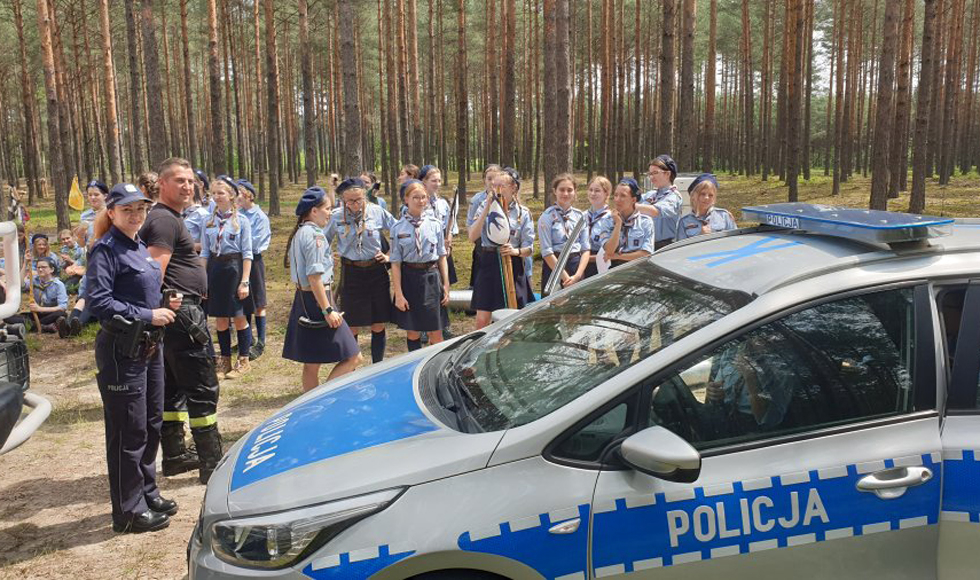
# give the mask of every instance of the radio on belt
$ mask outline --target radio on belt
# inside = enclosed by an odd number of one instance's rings
[[[919,241],[951,234],[954,220],[950,218],[874,210],[868,210],[836,206],[802,203],[797,202],[762,205],[742,208],[743,215],[748,219],[757,219],[760,223],[780,228],[791,229],[873,243],[890,244]]]

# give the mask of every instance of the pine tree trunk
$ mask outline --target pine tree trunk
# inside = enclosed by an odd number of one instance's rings
[[[184,106],[186,110],[186,124],[187,138],[189,145],[189,159],[192,164],[199,164],[200,158],[193,115],[194,107],[193,96],[191,88],[191,74],[189,50],[188,18],[187,5],[188,0],[180,0],[181,34],[181,47],[183,70],[182,77]]]
[[[754,150],[756,141],[753,121],[754,117],[753,68],[752,62],[751,25],[749,14],[748,0],[743,0],[741,13],[742,23],[742,36],[741,40],[742,50],[741,67],[742,75],[741,79],[743,96],[743,131],[744,145],[742,149],[742,165],[746,175],[754,174],[755,155]],[[689,126],[685,122],[684,126]]]
[[[116,105],[115,80],[115,75],[112,52],[112,41],[109,12],[109,0],[99,0],[100,20],[102,38],[104,83],[103,87],[106,113],[107,135],[109,159],[109,174],[112,183],[120,183],[122,174],[121,159],[119,144],[118,121]]]
[[[280,216],[280,202],[279,198],[280,178],[280,151],[279,82],[278,59],[276,40],[274,6],[274,0],[264,0],[264,5],[266,37],[267,105],[267,132],[268,144],[267,148],[269,185],[269,216]]]
[[[961,122],[957,125],[963,128],[959,145],[960,153],[959,157],[960,169],[964,175],[972,169],[974,147],[978,140],[978,133],[975,126],[974,99],[978,74],[978,58],[980,50],[980,3],[974,0],[972,11],[971,25],[969,39],[969,54],[967,62],[965,92],[962,99]]]
[[[938,5],[941,0],[925,0],[925,7],[923,24],[921,60],[916,109],[915,131],[912,145],[913,149],[913,178],[909,209],[909,213],[922,213],[925,206],[925,182],[927,174],[926,161],[929,121],[933,92],[935,45]]]
[[[393,174],[391,186],[392,207],[398,206],[397,194],[394,180],[400,169],[402,150],[399,138],[398,106],[399,94],[402,88],[398,83],[398,74],[394,55],[398,45],[397,41],[398,33],[392,29],[393,23],[391,0],[384,0],[387,50],[386,57],[388,110],[389,156]]]
[[[544,99],[543,112],[544,134],[547,138],[542,140],[543,150],[544,181],[546,185],[545,202],[545,208],[551,205],[551,192],[547,186],[553,176],[557,174],[557,152],[554,142],[557,131],[557,110],[558,106],[556,64],[557,40],[557,10],[556,3],[560,0],[544,0],[542,15],[544,19],[543,54],[543,87]]]
[[[221,71],[218,50],[218,29],[216,0],[208,0],[208,20],[209,32],[208,53],[211,135],[211,140],[210,144],[212,171],[215,175],[227,173],[225,146],[223,126],[221,82]]]
[[[811,178],[811,128],[812,106],[813,66],[813,52],[814,12],[815,8],[814,0],[806,0],[806,15],[805,22],[806,40],[804,44],[805,56],[805,98],[802,159],[802,170],[804,179],[809,182]]]
[[[660,79],[659,128],[659,142],[656,151],[663,152],[671,152],[673,148],[674,136],[673,119],[675,72],[675,54],[674,49],[675,41],[674,37],[676,26],[676,0],[663,0],[662,40],[659,71]]]
[[[685,137],[678,140],[679,165],[688,169],[694,167],[696,155],[696,141],[697,125],[694,118],[694,39],[696,27],[696,0],[683,0],[682,8],[681,67],[679,103],[679,118],[680,126],[685,128]]]
[[[571,19],[570,0],[557,0],[556,11],[555,76],[557,92],[556,96],[557,108],[555,113],[556,128],[554,144],[556,148],[554,169],[556,173],[568,172],[572,171],[571,162],[571,64],[570,43]],[[555,175],[545,178],[549,184]]]
[[[303,92],[304,123],[305,163],[307,182],[307,187],[315,186],[317,171],[314,133],[315,117],[313,102],[313,92],[311,50],[309,35],[308,12],[307,0],[299,0],[298,4],[299,16],[299,28]]]
[[[802,83],[802,47],[804,20],[803,0],[789,0],[791,15],[786,27],[786,34],[790,35],[790,46],[786,56],[787,61],[790,65],[787,92],[787,147],[786,180],[788,187],[788,201],[793,202],[798,201],[798,180],[800,157],[800,138]]]
[[[952,14],[950,20],[950,28],[947,52],[946,75],[943,109],[943,117],[944,127],[942,132],[943,138],[940,144],[939,167],[939,181],[942,186],[948,184],[955,167],[955,145],[956,141],[954,129],[958,111],[957,102],[961,80],[962,43],[963,23],[965,16],[965,0],[952,0]]]
[[[503,165],[514,165],[516,110],[515,94],[516,86],[515,55],[516,25],[516,11],[515,0],[501,0],[502,6],[506,14],[506,31],[504,37],[503,93],[501,96],[502,106],[500,118],[501,138],[501,153],[500,160]]]
[[[947,13],[952,0],[939,0],[937,8],[937,23],[935,33],[936,38],[933,53],[933,70],[931,112],[929,123],[929,131],[927,155],[927,175],[932,176],[938,168],[938,154],[942,140],[943,118],[944,110],[943,106],[945,89],[943,82],[945,67],[945,51],[947,35],[947,24],[949,20]]]
[[[24,160],[28,189],[28,205],[34,205],[35,197],[40,195],[39,186],[40,161],[38,155],[38,137],[34,125],[34,109],[33,78],[28,69],[28,62],[25,42],[21,0],[12,0],[12,5],[18,38],[20,65],[20,73],[24,139],[22,143],[22,152]]]
[[[902,187],[902,174],[908,174],[903,153],[908,147],[908,123],[910,111],[909,89],[911,74],[911,60],[913,37],[915,6],[915,0],[905,0],[901,29],[901,44],[898,61],[898,73],[896,93],[894,137],[891,142],[890,159],[890,170],[888,186],[888,199],[897,198]]]
[[[60,144],[59,111],[60,102],[57,87],[54,53],[52,48],[51,19],[48,9],[47,0],[37,0],[37,14],[46,92],[49,154],[48,159],[51,172],[51,181],[54,192],[58,229],[69,228],[69,220],[67,202],[67,180],[63,172],[62,151]]]
[[[150,165],[155,166],[169,156],[169,148],[165,120],[165,108],[163,102],[163,91],[160,74],[159,59],[156,40],[155,25],[153,21],[153,0],[142,0],[142,13],[141,17],[144,63],[144,67],[147,89],[147,107],[149,119]]]
[[[133,0],[123,0],[127,29],[127,39],[130,80],[129,92],[130,100],[129,120],[130,126],[130,146],[132,150],[132,159],[130,173],[134,174],[143,170],[147,167],[142,136],[143,131],[142,110],[143,97],[138,55],[139,53],[138,40],[135,17],[133,10]]]
[[[457,56],[455,86],[456,90],[456,154],[459,171],[457,190],[461,198],[465,198],[466,186],[467,146],[468,129],[467,124],[468,102],[467,85],[468,81],[467,76],[466,23],[466,0],[458,0],[457,31]]]
[[[702,145],[703,152],[702,171],[707,172],[713,172],[713,156],[715,149],[715,130],[716,70],[717,40],[717,0],[711,0],[709,12],[709,40],[705,74],[705,106],[704,129]]]
[[[361,123],[361,117],[358,102],[358,78],[356,62],[357,56],[353,35],[343,34],[340,40],[343,86],[343,96],[345,148],[341,167],[344,175],[356,175],[362,170],[363,166]],[[340,22],[356,23],[356,15],[353,4],[355,0],[339,0]]]
[[[894,111],[894,82],[895,64],[899,33],[898,23],[902,5],[898,2],[885,2],[882,30],[882,41],[878,75],[877,102],[875,114],[875,136],[873,148],[872,185],[870,204],[871,209],[887,210],[887,205],[890,167],[889,166],[889,139],[895,138],[893,131],[895,118]]]

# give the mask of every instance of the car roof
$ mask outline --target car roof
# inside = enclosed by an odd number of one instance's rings
[[[907,260],[920,256],[980,251],[980,218],[956,219],[947,230],[951,234],[913,242],[889,245],[802,230],[781,228],[765,225],[694,237],[671,245],[656,252],[651,259],[659,266],[684,277],[720,288],[744,292],[755,297],[776,289],[835,271],[842,271],[876,262]]]

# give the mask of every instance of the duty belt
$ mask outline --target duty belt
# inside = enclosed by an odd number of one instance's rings
[[[416,263],[410,262],[403,262],[402,264],[406,267],[413,269],[422,270],[427,270],[432,269],[437,266],[438,261],[430,261],[428,262],[420,262]]]

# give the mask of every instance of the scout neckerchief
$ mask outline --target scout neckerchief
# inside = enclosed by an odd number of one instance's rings
[[[655,193],[653,199],[654,203],[661,201],[665,197],[671,193],[674,189],[676,188],[672,185],[661,188],[658,188]]]
[[[596,210],[590,209],[588,212],[588,221],[589,231],[591,235],[591,233],[596,223],[597,223],[607,214],[608,206],[604,206],[601,210]]]
[[[234,210],[233,209],[223,213],[219,210],[215,209],[215,215],[219,219],[217,235],[211,250],[217,255],[220,255],[220,241],[222,237],[224,228],[232,214]]]
[[[410,214],[406,214],[407,221],[414,227],[413,236],[419,259],[421,259],[422,251],[422,244],[420,226],[424,218],[423,214],[416,218]]]
[[[570,215],[573,209],[571,206],[568,210],[563,210],[557,203],[554,207],[558,215],[562,221],[562,228],[565,235],[566,241],[570,235],[570,230],[569,223]]]
[[[358,252],[362,251],[363,242],[362,237],[365,227],[366,220],[365,219],[365,212],[362,208],[362,211],[356,213],[348,211],[346,204],[344,204],[345,223],[348,223],[348,215],[354,220],[355,236],[355,242]]]
[[[628,249],[629,235],[630,230],[634,227],[638,213],[635,209],[628,219],[624,220],[622,226],[620,246],[619,253],[623,253],[623,251]]]
[[[708,225],[708,222],[710,215],[714,209],[714,206],[710,206],[704,213],[703,216],[697,214],[696,210],[692,210],[692,213],[697,220],[703,225]]]
[[[35,276],[35,281],[34,285],[40,296],[40,299],[35,300],[42,306],[48,306],[44,304],[45,292],[54,282],[54,277],[46,282],[42,281],[39,276]]]
[[[513,246],[515,242],[519,243],[520,240],[519,235],[519,227],[522,216],[521,206],[516,200],[512,199],[510,203],[507,218],[510,225],[510,238]],[[511,212],[516,212],[516,216],[514,220],[511,220]]]

